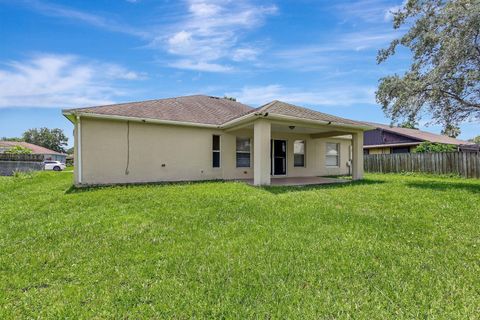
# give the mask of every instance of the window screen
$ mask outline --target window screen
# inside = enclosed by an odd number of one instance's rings
[[[295,140],[294,143],[294,166],[297,167],[304,167],[305,165],[305,141],[303,140]]]
[[[251,150],[250,138],[245,138],[237,137],[236,142],[236,166],[239,167],[250,167],[250,148]]]
[[[326,146],[326,166],[329,167],[338,167],[339,165],[339,144],[337,143],[327,143]]]
[[[219,168],[220,166],[220,136],[218,135],[213,135],[212,140],[212,167],[215,168]]]

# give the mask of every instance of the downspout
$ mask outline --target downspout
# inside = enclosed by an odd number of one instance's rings
[[[81,136],[82,138],[81,129],[81,120],[79,115],[77,115],[77,139],[78,143],[77,150],[78,170],[78,183],[81,184],[82,182],[82,143]]]

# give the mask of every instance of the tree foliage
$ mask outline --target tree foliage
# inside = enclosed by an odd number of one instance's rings
[[[450,136],[448,137],[454,138],[458,137],[461,131],[459,127],[455,125],[451,124],[446,124],[442,130],[441,133],[443,135]]]
[[[380,50],[376,62],[381,63],[394,55],[399,46],[404,46],[412,52],[412,62],[409,70],[402,75],[390,75],[381,79],[376,94],[377,102],[381,104],[385,113],[395,121],[404,118],[420,118],[424,113],[428,113],[434,122],[442,124],[447,135],[458,135],[457,124],[468,119],[480,118],[480,0],[408,0],[403,7],[394,14],[394,28],[399,29],[404,26],[410,26],[407,32],[401,37],[392,41],[388,48]]]
[[[477,144],[480,144],[480,135],[477,136],[471,139],[469,139],[469,141]]]
[[[31,150],[25,147],[18,145],[17,145],[10,148],[5,151],[6,154],[31,154],[32,152]]]
[[[436,143],[433,143],[426,141],[424,142],[423,142],[419,145],[412,151],[415,153],[425,153],[444,152],[453,152],[457,151],[457,147],[453,145]]]
[[[24,141],[38,145],[59,152],[65,152],[65,146],[67,145],[68,139],[63,132],[63,130],[57,128],[53,129],[43,128],[35,128],[27,130],[23,133],[23,137]]]
[[[25,141],[21,138],[15,137],[2,137],[0,140],[3,141],[13,141],[18,142]]]
[[[416,119],[411,117],[408,118],[408,119],[398,125],[398,126],[403,128],[414,129],[418,130],[418,123]]]

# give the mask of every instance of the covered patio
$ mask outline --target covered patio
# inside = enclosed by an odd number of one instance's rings
[[[337,184],[346,183],[351,182],[351,180],[326,177],[286,177],[284,178],[272,178],[270,182],[270,186],[295,186],[314,185]],[[254,185],[254,179],[245,179],[241,180],[238,180],[246,183],[250,185]]]
[[[358,180],[363,178],[363,131],[370,128],[365,124],[317,112],[278,101],[274,101],[243,117],[237,119],[224,125],[224,130],[237,136],[251,136],[251,141],[253,145],[253,179],[243,179],[248,183],[255,185],[308,185],[347,182],[343,180],[323,177],[329,175],[348,174],[352,176],[352,180]],[[323,163],[327,151],[319,147],[315,148],[316,141],[342,141],[343,157],[338,156],[337,163],[332,165]],[[292,140],[300,139],[307,150],[306,154],[311,157],[305,161],[301,169],[291,165],[294,160]],[[347,162],[348,172],[341,172],[335,169],[344,168]],[[346,147],[350,149],[349,156],[345,154]],[[338,154],[340,154],[340,149],[335,149]],[[336,145],[340,147],[340,143],[332,143]],[[305,150],[301,156],[305,157]]]

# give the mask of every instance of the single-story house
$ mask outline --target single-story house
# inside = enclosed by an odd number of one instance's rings
[[[326,114],[279,101],[273,101],[256,109],[230,99],[200,95],[64,110],[63,114],[74,124],[75,185],[115,184],[172,181],[253,179],[254,185],[269,185],[272,179],[280,177],[313,177],[329,175],[341,175],[351,173],[354,179],[361,179],[363,175],[363,132],[372,128],[363,123]]]
[[[5,141],[1,140],[0,143],[0,153],[4,153],[9,149],[15,146],[20,146],[25,148],[31,150],[32,154],[43,155],[45,161],[59,161],[65,164],[67,154],[62,153],[51,150],[47,148],[30,143],[26,142],[9,141]]]
[[[364,154],[379,154],[402,153],[411,153],[420,143],[427,141],[433,143],[447,144],[457,146],[461,150],[467,151],[476,146],[473,143],[457,139],[442,135],[415,129],[404,128],[369,122],[364,123],[375,128],[374,130],[366,131],[364,133]]]

